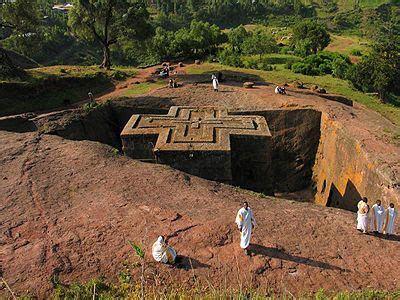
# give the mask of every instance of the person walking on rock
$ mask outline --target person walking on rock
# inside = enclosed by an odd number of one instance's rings
[[[385,210],[381,204],[381,201],[377,199],[376,204],[373,205],[371,210],[372,212],[372,231],[375,233],[382,233],[383,229],[384,222]]]
[[[386,234],[392,235],[395,234],[395,224],[398,212],[397,211],[395,208],[393,203],[390,203],[390,204],[386,211],[386,219],[385,223],[384,232]]]
[[[248,204],[248,202],[244,202],[242,207],[238,212],[235,221],[237,225],[241,235],[240,246],[244,251],[246,255],[249,255],[248,248],[250,244],[251,237],[253,228],[256,226],[256,221],[255,219],[252,211]]]

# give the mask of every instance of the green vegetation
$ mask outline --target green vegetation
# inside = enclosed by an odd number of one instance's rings
[[[130,86],[127,90],[123,92],[121,96],[124,97],[130,97],[142,94],[144,94],[148,93],[153,90],[159,88],[163,86],[166,86],[166,83],[162,81],[157,81],[155,82],[147,82],[138,84],[134,84]]]
[[[39,68],[27,70],[24,76],[5,81],[0,81],[0,116],[30,111],[47,110],[72,104],[87,99],[89,91],[95,94],[103,92],[108,89],[112,89],[114,85],[114,81],[118,81],[134,75],[137,70],[133,68],[123,67],[117,67],[112,70],[100,70],[94,66],[89,67],[77,66],[51,66],[53,67]]]
[[[366,39],[356,36],[340,36],[332,33],[331,37],[331,41],[329,45],[325,49],[326,51],[337,52],[346,55],[351,55],[358,56],[358,54],[351,53],[356,50],[363,54],[367,54],[369,51],[369,43]]]
[[[291,70],[295,73],[300,73],[306,75],[316,75],[331,74],[336,77],[340,78],[345,79],[351,65],[349,58],[343,55],[337,53],[327,52],[319,52],[319,53],[307,56],[303,61],[295,63],[291,66]]]
[[[149,25],[147,22],[149,15],[144,2],[139,0],[131,1],[102,1],[100,0],[96,1],[74,0],[74,5],[68,15],[69,19],[68,24],[76,35],[89,41],[95,40],[101,45],[103,52],[103,60],[100,66],[104,68],[110,69],[111,65],[111,58],[110,47],[117,42],[119,38],[123,37],[128,38],[144,37],[149,30]]]
[[[313,20],[306,20],[296,24],[293,29],[293,37],[291,41],[294,51],[298,54],[302,56],[306,56],[311,54],[315,54],[319,51],[321,51],[329,45],[330,40],[330,36],[325,26],[318,22]]]
[[[88,91],[96,92],[112,86],[112,77],[125,77],[103,73],[85,74],[77,79],[60,72],[57,79],[37,76],[37,81],[30,71],[26,75],[12,63],[5,49],[27,55],[42,64],[54,64],[60,61],[81,64],[97,64],[108,69],[112,62],[128,65],[148,65],[166,60],[194,58],[212,61],[218,60],[226,65],[267,71],[269,77],[279,78],[281,82],[309,75],[318,75],[318,77],[305,77],[302,81],[323,86],[327,89],[366,104],[393,120],[399,105],[398,60],[400,23],[400,8],[397,1],[287,0],[242,0],[238,1],[182,0],[145,1],[141,0],[95,0],[91,1],[73,0],[73,8],[65,13],[54,11],[51,0],[18,0],[0,5],[1,24],[0,29],[0,77],[4,80],[0,106],[2,114],[37,109],[49,109],[84,99]],[[128,96],[150,91],[159,84],[146,83],[131,87],[124,94]],[[392,105],[379,107],[379,101],[373,96],[357,93],[348,82],[341,81],[337,78],[346,78],[357,90],[378,94],[381,100]],[[21,96],[29,94],[36,100],[21,99],[10,94],[12,90],[22,91]],[[323,49],[344,55],[320,53]],[[62,83],[67,85],[66,89],[54,88]],[[319,78],[324,74],[329,74],[329,80]],[[349,54],[355,66],[351,66],[348,58]]]
[[[272,299],[288,299],[286,300],[299,299],[291,293],[275,294],[268,289],[246,289],[242,290],[226,289],[219,289],[212,287],[187,289],[171,286],[166,289],[161,289],[149,288],[144,295],[144,299]],[[131,278],[125,274],[125,276],[120,276],[120,283],[115,285],[105,283],[102,279],[92,280],[85,284],[73,284],[68,287],[57,287],[53,295],[52,299],[141,299],[140,285],[130,282]],[[315,293],[295,295],[302,299],[329,300],[327,299],[348,300],[394,300],[400,298],[400,291],[389,292],[385,291],[364,290],[360,291],[346,291],[338,292],[324,291],[322,289]],[[94,291],[96,296],[93,297]]]
[[[7,51],[3,48],[2,41],[7,37],[13,35],[21,35],[34,34],[36,26],[39,22],[39,18],[35,1],[18,1],[0,5],[0,78],[19,76],[23,74],[23,70],[16,66],[10,58]]]
[[[175,32],[166,30],[161,27],[157,27],[156,32],[151,45],[153,52],[159,60],[187,57],[197,58],[215,54],[218,48],[218,45],[222,43],[224,38],[220,28],[216,25],[212,25],[207,22],[193,20],[188,28],[182,28]]]
[[[353,83],[356,88],[365,92],[378,92],[381,100],[387,102],[394,100],[391,94],[400,95],[400,35],[399,37],[400,30],[398,29],[390,32],[386,37],[374,45],[370,55],[363,58],[360,63],[356,65],[351,69],[348,77]],[[400,101],[392,102],[400,106]]]

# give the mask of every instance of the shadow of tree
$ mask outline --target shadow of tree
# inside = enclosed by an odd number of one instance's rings
[[[175,268],[180,269],[187,270],[205,268],[210,268],[210,265],[206,264],[203,263],[193,258],[187,256],[179,255],[178,255],[176,259],[176,263],[174,265]]]
[[[333,270],[346,271],[339,267],[323,262],[303,257],[291,255],[280,250],[275,248],[269,248],[261,245],[255,244],[250,245],[250,251],[256,254],[267,256],[271,258],[275,258],[287,261],[289,261],[314,267],[329,270]]]

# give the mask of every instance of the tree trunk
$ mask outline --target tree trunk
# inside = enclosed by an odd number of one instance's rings
[[[103,48],[103,61],[101,65],[99,66],[102,68],[106,68],[108,71],[111,67],[111,61],[109,45],[104,45]]]

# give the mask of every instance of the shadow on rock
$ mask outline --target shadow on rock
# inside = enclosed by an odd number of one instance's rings
[[[178,255],[176,259],[176,263],[175,263],[174,267],[178,269],[182,269],[187,270],[205,268],[210,268],[210,265],[206,264],[203,263],[193,258],[188,257],[186,256]]]
[[[266,256],[271,258],[275,258],[287,261],[296,262],[294,263],[302,264],[323,269],[331,270],[335,270],[346,271],[339,267],[323,262],[303,257],[291,255],[280,250],[275,248],[269,248],[258,244],[254,244],[250,246],[250,250],[257,255],[261,255]]]
[[[388,235],[380,233],[369,233],[367,234],[373,237],[376,237],[381,239],[393,241],[400,242],[400,235]]]

